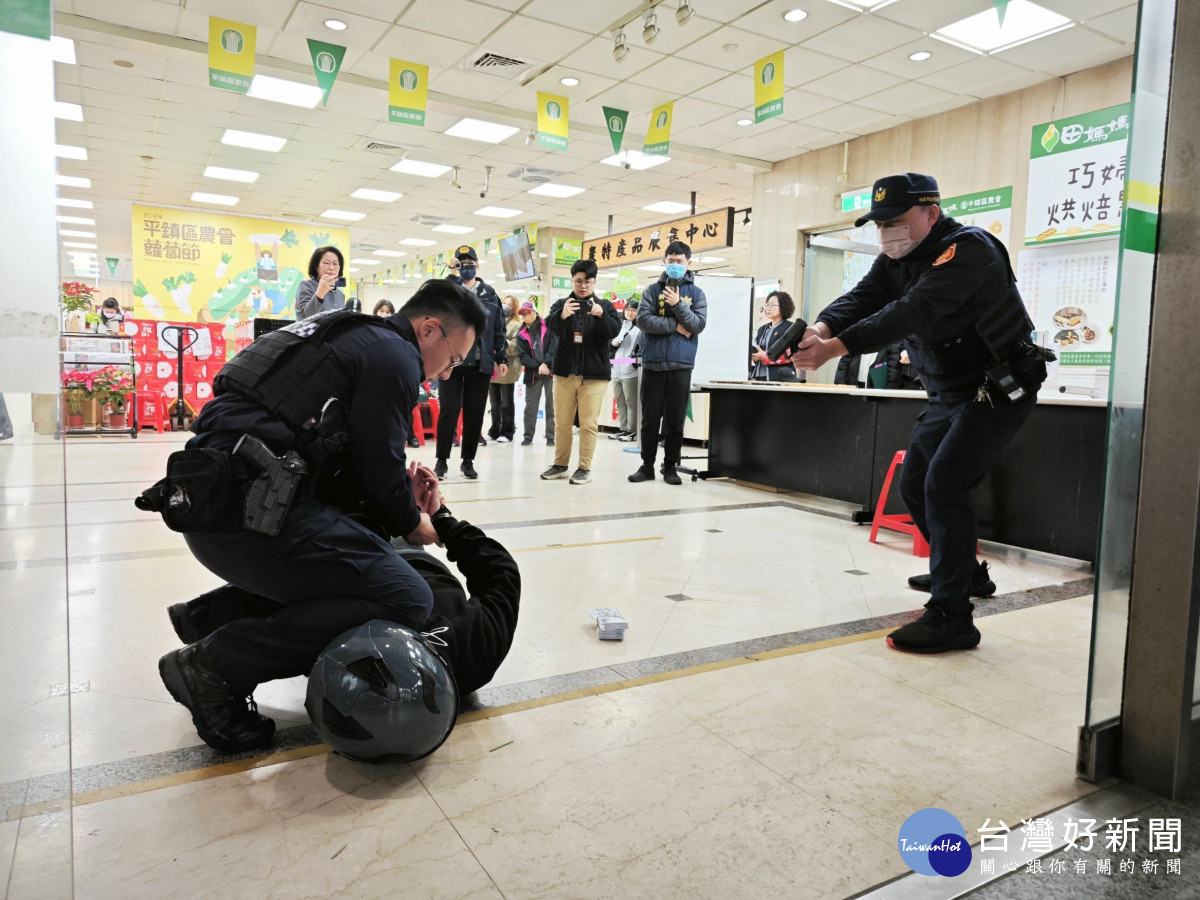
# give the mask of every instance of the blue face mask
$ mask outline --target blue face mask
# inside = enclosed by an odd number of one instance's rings
[[[679,280],[686,274],[687,269],[686,265],[673,263],[665,265],[665,272],[668,278]]]
[[[470,281],[475,278],[477,270],[475,266],[464,265],[460,266],[459,274],[463,281]]]

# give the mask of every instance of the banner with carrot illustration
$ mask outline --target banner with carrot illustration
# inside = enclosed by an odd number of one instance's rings
[[[348,229],[195,211],[134,205],[132,211],[133,273],[136,317],[177,322],[224,323],[232,328],[236,323],[259,317],[292,318],[298,285],[307,278],[308,262],[315,248],[331,244],[349,256],[350,236]]]

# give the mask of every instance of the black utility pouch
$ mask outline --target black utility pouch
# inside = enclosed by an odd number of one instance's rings
[[[168,459],[166,477],[144,492],[134,501],[138,509],[160,513],[166,525],[173,531],[187,533],[215,530],[226,516],[234,488],[231,467],[231,456],[226,452],[205,448],[176,451]]]

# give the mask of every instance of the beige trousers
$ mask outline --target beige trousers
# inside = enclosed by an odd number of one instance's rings
[[[572,375],[566,377],[554,376],[555,452],[554,466],[569,466],[573,442],[573,423],[577,411],[580,425],[580,444],[578,468],[590,471],[598,433],[598,419],[608,380],[583,379],[579,376]]]

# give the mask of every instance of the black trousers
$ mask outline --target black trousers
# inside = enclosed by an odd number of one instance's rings
[[[438,459],[448,459],[457,427],[458,415],[462,412],[463,426],[460,453],[462,461],[473,461],[477,452],[479,437],[481,433],[491,376],[480,372],[475,368],[458,367],[452,370],[450,377],[439,381],[439,414],[436,455]]]
[[[656,371],[642,368],[641,400],[642,404],[641,455],[644,465],[653,467],[656,458],[660,429],[665,440],[664,465],[677,465],[681,458],[683,431],[690,389],[691,369]]]
[[[189,610],[199,610],[199,621],[221,626],[202,642],[220,673],[239,695],[266,681],[308,674],[320,653],[337,635],[377,618],[420,629],[428,619],[434,601],[430,587],[385,539],[334,507],[305,497],[295,502],[279,535],[273,538],[243,530],[185,534],[185,540],[199,562],[229,583],[189,602]]]
[[[1015,405],[996,400],[995,405],[975,400],[973,391],[970,395],[933,395],[917,420],[901,472],[899,489],[910,515],[930,546],[931,604],[950,614],[967,614],[974,610],[968,595],[976,567],[976,518],[970,494],[1034,410],[1035,400],[1032,396]]]
[[[501,436],[512,439],[515,433],[515,384],[503,384],[492,382],[489,387],[489,396],[491,419],[491,425],[487,436],[493,440]]]

